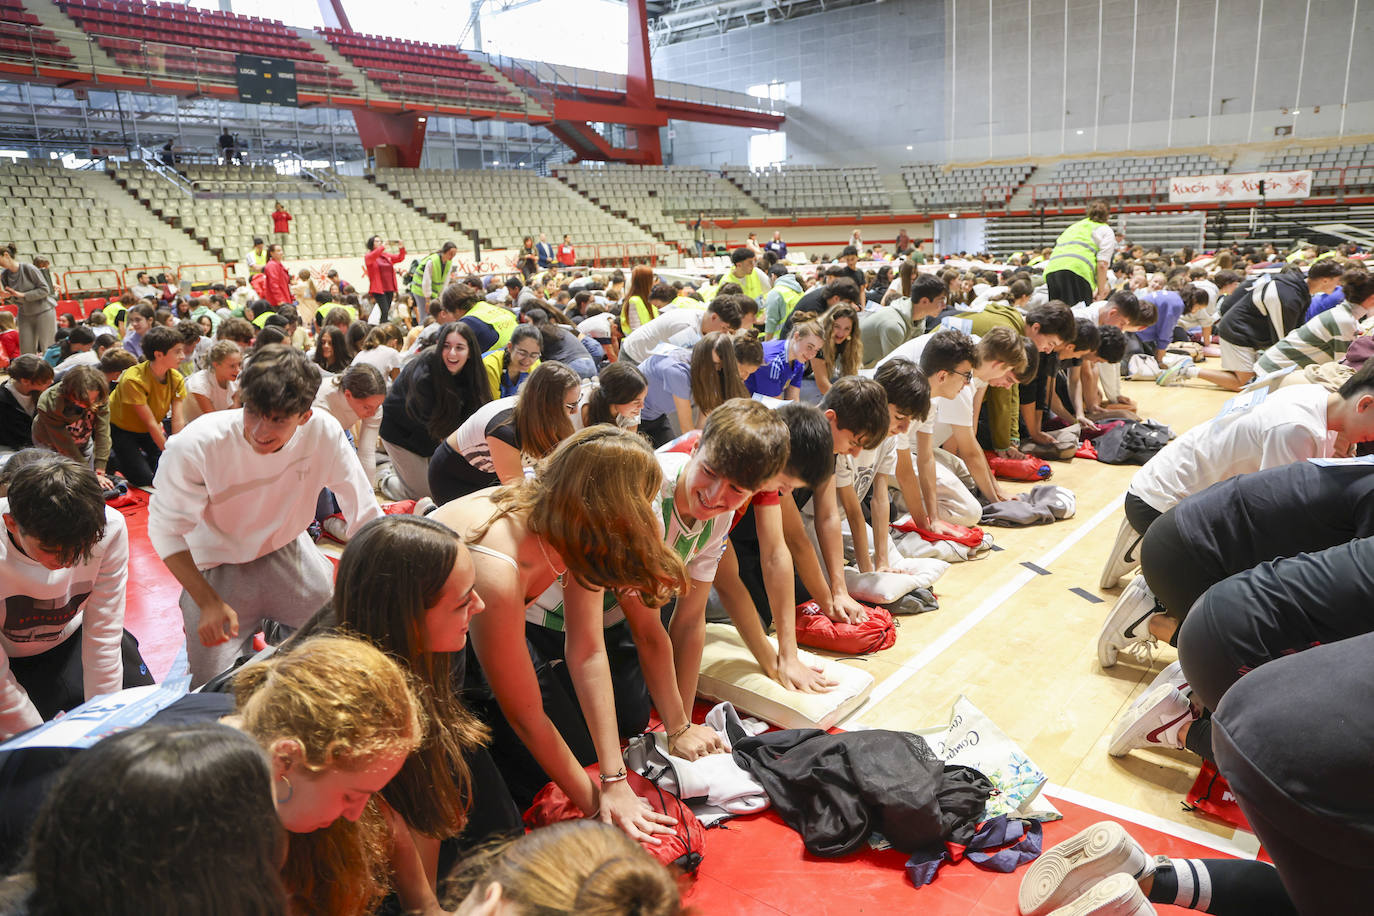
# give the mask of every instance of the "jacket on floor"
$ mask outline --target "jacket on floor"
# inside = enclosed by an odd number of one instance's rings
[[[831,734],[815,729],[772,732],[753,737],[732,738],[734,758],[759,780],[784,821],[801,834],[808,852],[829,858],[855,851],[874,831],[881,833],[893,847],[906,853],[941,848],[946,840],[965,844],[975,831],[993,787],[984,775],[970,768],[944,765],[918,735],[895,731],[877,730]]]

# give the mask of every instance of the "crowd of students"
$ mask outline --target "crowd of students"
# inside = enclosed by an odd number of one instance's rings
[[[7,890],[25,913],[63,912],[87,885],[63,880],[74,858],[137,858],[118,878],[141,910],[185,912],[213,896],[223,912],[370,913],[389,892],[408,910],[676,913],[676,884],[639,849],[675,825],[629,789],[620,745],[659,714],[671,752],[689,760],[723,750],[717,734],[691,721],[712,590],[765,674],[793,692],[825,692],[834,684],[797,655],[796,607],[809,599],[835,621],[862,622],[868,611],[850,593],[844,569],[885,570],[902,558],[888,527],[901,507],[927,532],[952,536],[1005,496],[992,463],[1059,453],[1058,433],[1135,415],[1119,379],[1152,360],[1160,385],[1269,383],[1173,441],[1134,476],[1104,586],[1143,566],[1106,619],[1098,651],[1103,666],[1154,638],[1178,644],[1180,655],[1122,722],[1112,753],[1153,745],[1185,747],[1221,764],[1277,865],[1249,880],[1220,865],[1151,864],[1123,837],[1022,901],[1026,913],[1089,899],[1176,902],[1209,879],[1211,912],[1322,912],[1313,873],[1369,888],[1355,761],[1368,727],[1335,707],[1366,692],[1361,663],[1328,665],[1323,690],[1295,687],[1307,711],[1295,716],[1255,683],[1294,683],[1324,656],[1351,655],[1368,631],[1359,613],[1366,463],[1345,457],[1374,437],[1374,368],[1333,370],[1354,353],[1374,284],[1349,251],[1300,250],[1287,262],[1257,252],[1165,253],[1126,248],[1098,203],[1049,250],[992,268],[979,263],[861,267],[856,246],[829,265],[788,265],[775,246],[736,248],[721,276],[666,283],[651,269],[488,278],[450,275],[447,247],[427,259],[416,296],[303,287],[292,302],[261,298],[247,285],[156,304],[128,294],[65,333],[55,352],[16,354],[0,394],[6,600],[0,659],[0,738],[18,734],[97,695],[152,682],[124,619],[129,547],[124,516],[106,503],[128,487],[151,487],[147,538],[180,586],[192,692],[129,733],[58,761],[20,750],[0,758],[0,832],[29,848]],[[551,780],[591,822],[539,830],[498,852],[473,850],[521,831],[519,812]],[[1295,728],[1321,711],[1348,723],[1341,741],[1273,740],[1268,723]],[[1265,910],[1225,901],[1247,880],[1262,882]],[[1351,778],[1289,781],[1306,765],[1323,774],[1346,760]],[[336,571],[313,541],[325,535],[345,545]],[[1219,373],[1176,351],[1201,354],[1220,339]],[[231,888],[225,874],[249,869],[256,879]],[[260,630],[279,646],[254,656]]]

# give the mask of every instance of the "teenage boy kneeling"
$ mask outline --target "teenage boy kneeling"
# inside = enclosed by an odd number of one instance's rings
[[[338,500],[351,537],[362,524],[382,514],[355,453],[336,421],[310,410],[322,377],[303,352],[278,343],[259,350],[239,378],[242,408],[208,413],[171,440],[159,467],[149,513],[149,535],[154,548],[183,587],[181,598],[193,684],[198,686],[230,665],[251,643],[252,636],[267,618],[292,626],[302,625],[332,594],[333,569],[307,535],[321,489],[329,488]]]
[[[9,472],[9,496],[0,500],[7,535],[0,542],[0,660],[0,739],[8,738],[100,694],[153,683],[134,640],[123,628],[128,570],[128,535],[122,514],[107,506],[95,472],[69,459],[34,449],[18,453],[10,460],[23,466]]]

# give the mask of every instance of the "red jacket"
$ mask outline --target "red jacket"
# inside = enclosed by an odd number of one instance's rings
[[[575,263],[575,250],[573,246],[569,245],[559,245],[557,256],[560,263],[566,266],[573,266]]]
[[[366,253],[364,257],[369,283],[369,292],[373,294],[397,291],[397,283],[395,265],[405,259],[406,251],[403,245],[395,255],[387,252],[380,246]]]
[[[289,232],[289,223],[293,218],[289,212],[285,211],[273,211],[271,215],[273,221],[275,233],[285,233]]]
[[[294,299],[290,291],[290,277],[284,265],[278,260],[269,260],[262,273],[265,277],[266,291],[264,298],[274,307],[292,303]]]

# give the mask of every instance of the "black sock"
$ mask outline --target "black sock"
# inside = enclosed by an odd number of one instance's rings
[[[1191,722],[1185,741],[1186,748],[1206,760],[1214,762],[1211,735],[1211,721],[1210,714],[1204,713],[1203,717]]]
[[[1249,860],[1215,859],[1171,859],[1169,865],[1157,868],[1148,898],[1151,902],[1170,904],[1222,916],[1297,916],[1297,912],[1280,880],[1276,869],[1266,863]]]

